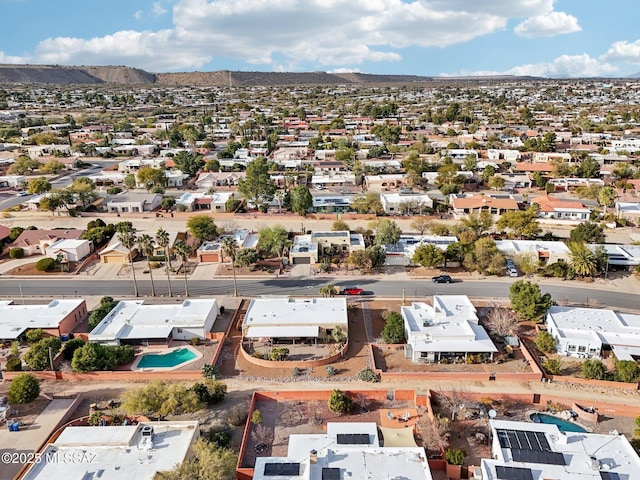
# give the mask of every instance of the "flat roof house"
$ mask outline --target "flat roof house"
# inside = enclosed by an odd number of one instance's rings
[[[127,213],[134,213],[151,212],[161,207],[162,195],[159,194],[135,193],[128,192],[106,197],[106,208],[108,212]]]
[[[485,194],[481,195],[459,194],[451,194],[451,205],[453,209],[453,213],[457,218],[473,213],[479,213],[484,210],[488,211],[493,215],[501,215],[509,211],[515,211],[519,210],[518,202],[511,195],[505,194]]]
[[[640,355],[640,315],[617,312],[609,309],[552,306],[547,313],[545,320],[548,332],[556,339],[556,350],[558,354],[576,357],[589,358],[600,357],[603,346],[609,346],[618,360],[633,360]]]
[[[479,325],[475,308],[466,295],[433,295],[433,307],[423,302],[414,302],[409,306],[401,306],[401,313],[404,323],[406,343],[405,356],[415,362],[438,362],[444,360],[458,362],[465,362],[468,356],[472,354],[490,358],[498,351],[483,327]]]
[[[310,264],[317,263],[323,255],[348,254],[356,250],[364,250],[365,246],[364,239],[362,234],[354,233],[345,230],[343,231],[317,231],[310,234],[302,235],[297,235],[294,239],[294,243],[289,251],[289,258],[292,264]]]
[[[424,448],[415,446],[380,446],[376,423],[327,423],[327,434],[294,434],[289,436],[287,457],[256,457],[253,480],[287,479],[291,480],[378,479],[404,478],[414,480],[432,480],[432,476]],[[385,443],[390,442],[385,437]]]
[[[481,476],[482,480],[538,480],[547,479],[586,480],[630,480],[635,478],[640,468],[640,459],[624,435],[565,432],[560,431],[556,425],[550,424],[494,420],[490,421],[492,445],[492,458],[482,458],[481,463]]]
[[[244,338],[252,339],[267,338],[273,339],[275,343],[294,343],[298,339],[320,339],[329,338],[337,328],[348,334],[347,302],[345,298],[263,298],[251,300],[242,323],[242,333]]]
[[[130,480],[153,480],[158,472],[170,471],[189,458],[193,444],[201,436],[198,421],[172,421],[170,422],[142,422],[136,425],[114,426],[70,426],[65,428],[54,442],[49,444],[42,453],[41,461],[34,462],[29,470],[23,475],[22,480],[45,480],[61,478],[77,479]]]
[[[400,193],[381,193],[380,198],[383,209],[386,214],[418,214],[423,213],[428,209],[433,208],[433,201],[429,195],[423,194],[398,192]]]
[[[219,313],[219,308],[215,299],[187,299],[181,304],[168,304],[152,305],[146,304],[144,300],[126,301],[119,302],[89,334],[89,341],[105,344],[165,344],[173,340],[189,340],[193,338],[205,339],[212,327]]]
[[[529,240],[497,240],[495,243],[498,250],[508,256],[515,259],[519,257],[528,256],[545,264],[552,264],[558,262],[570,262],[570,251],[565,242],[555,241]]]
[[[68,335],[80,323],[87,317],[87,307],[84,299],[67,299],[59,300],[55,299],[46,304],[27,305],[15,304],[12,300],[0,301],[0,341],[15,341],[28,331],[35,329],[42,329],[46,334],[57,337]]]

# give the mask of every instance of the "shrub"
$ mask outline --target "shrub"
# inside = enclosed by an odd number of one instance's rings
[[[218,372],[216,365],[204,364],[201,369],[201,373],[204,378],[209,379],[215,380],[217,378]]]
[[[382,317],[385,321],[385,325],[381,333],[381,335],[385,343],[390,344],[398,344],[404,342],[404,323],[400,313],[393,311],[389,311],[384,313]]]
[[[75,338],[65,343],[63,351],[63,355],[66,360],[72,360],[75,350],[82,347],[85,343],[81,338]]]
[[[345,414],[351,411],[353,406],[353,402],[343,391],[336,389],[332,391],[332,392],[330,397],[328,401],[328,408],[334,413],[341,415]]]
[[[537,335],[534,341],[536,346],[541,352],[548,353],[555,352],[556,346],[556,341],[552,335],[548,332],[542,329]]]
[[[15,371],[22,371],[22,363],[20,358],[9,358],[11,359],[7,360],[5,366],[6,370],[10,372]]]
[[[329,365],[330,366],[326,366],[325,371],[326,369],[326,375],[329,377],[333,376],[336,374],[336,370],[333,366]]]
[[[276,361],[281,361],[285,360],[289,353],[289,349],[285,347],[276,347],[271,350],[270,356],[271,360]]]
[[[552,358],[548,358],[543,364],[543,368],[544,368],[546,372],[552,375],[557,375],[561,373],[561,363],[558,359]]]
[[[292,375],[295,377],[297,377],[301,375],[301,371],[299,367],[294,367],[292,371]]]
[[[38,328],[38,329],[29,330],[26,334],[26,339],[29,344],[33,344],[38,342],[43,339],[44,335],[44,331],[42,329]]]
[[[39,396],[40,392],[40,384],[38,379],[32,374],[25,373],[15,377],[12,381],[8,391],[8,399],[10,404],[26,404],[31,402]]]
[[[581,369],[583,377],[587,379],[594,379],[601,380],[605,378],[606,374],[606,368],[603,362],[599,360],[592,360],[588,359],[583,362]]]
[[[380,382],[380,378],[378,374],[376,374],[373,370],[369,368],[366,368],[359,371],[356,376],[358,380],[374,383],[376,383]]]
[[[56,268],[57,264],[57,262],[52,258],[47,257],[39,260],[37,261],[35,266],[37,271],[44,272],[48,272],[52,271]]]
[[[208,432],[208,440],[214,445],[218,448],[226,448],[230,445],[231,441],[231,430],[228,424],[224,423],[218,423],[210,428]]]
[[[248,416],[248,408],[244,405],[236,405],[229,410],[228,417],[228,423],[234,426],[240,426],[245,423]]]
[[[640,375],[640,368],[637,363],[633,360],[616,360],[615,365],[616,373],[615,371],[614,379],[621,382],[632,383],[637,382]]]
[[[255,425],[260,425],[263,421],[263,417],[261,412],[259,409],[255,409],[257,410],[254,410],[251,416],[251,423]]]
[[[43,339],[32,345],[28,352],[24,356],[25,361],[31,370],[40,371],[45,369],[51,366],[51,360],[60,350],[62,345],[60,339],[53,337],[49,337]]]
[[[196,346],[200,344],[200,338],[198,337],[192,337],[190,340],[191,345]]]
[[[107,194],[112,195],[116,195],[122,192],[122,189],[119,187],[111,187],[107,189]]]
[[[9,254],[10,258],[15,259],[19,259],[23,258],[24,254],[24,252],[22,248],[18,247],[14,247],[9,250]]]
[[[463,465],[464,461],[465,455],[463,451],[459,449],[445,449],[445,455],[446,461],[451,465]]]

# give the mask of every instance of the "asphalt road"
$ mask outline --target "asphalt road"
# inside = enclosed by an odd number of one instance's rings
[[[427,280],[400,281],[371,279],[345,280],[341,279],[334,281],[327,276],[315,279],[238,279],[238,296],[282,295],[305,296],[318,295],[318,288],[329,283],[341,286],[354,285],[364,289],[367,297],[405,297],[409,300],[428,297],[434,294],[454,294],[467,295],[471,297],[504,298],[508,297],[510,283],[505,282],[483,281],[461,281],[450,284],[434,284]],[[132,280],[89,280],[81,277],[70,279],[28,279],[4,278],[0,279],[0,296],[15,299],[34,296],[58,297],[65,296],[132,296],[134,291]],[[574,303],[585,303],[589,300],[611,307],[636,309],[640,305],[637,294],[567,285],[547,285],[541,283],[542,292],[549,292],[556,301],[570,301]],[[233,282],[230,278],[220,280],[196,280],[188,282],[190,296],[229,296],[233,294]],[[155,279],[156,295],[167,295],[167,287],[166,278],[158,275]],[[184,295],[184,279],[176,278],[171,281],[174,296]],[[149,296],[151,291],[150,280],[138,280],[140,296]]]

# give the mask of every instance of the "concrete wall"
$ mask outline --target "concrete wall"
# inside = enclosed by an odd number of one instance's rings
[[[328,365],[342,359],[348,348],[348,340],[340,351],[332,355],[316,360],[294,361],[276,361],[261,359],[251,356],[242,346],[239,350],[243,358],[250,363],[266,368],[280,368],[287,367],[296,368],[294,367],[304,368]]]

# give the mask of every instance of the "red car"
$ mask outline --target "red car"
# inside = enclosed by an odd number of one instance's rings
[[[354,287],[344,287],[341,293],[344,295],[364,295],[364,290],[360,288]]]

